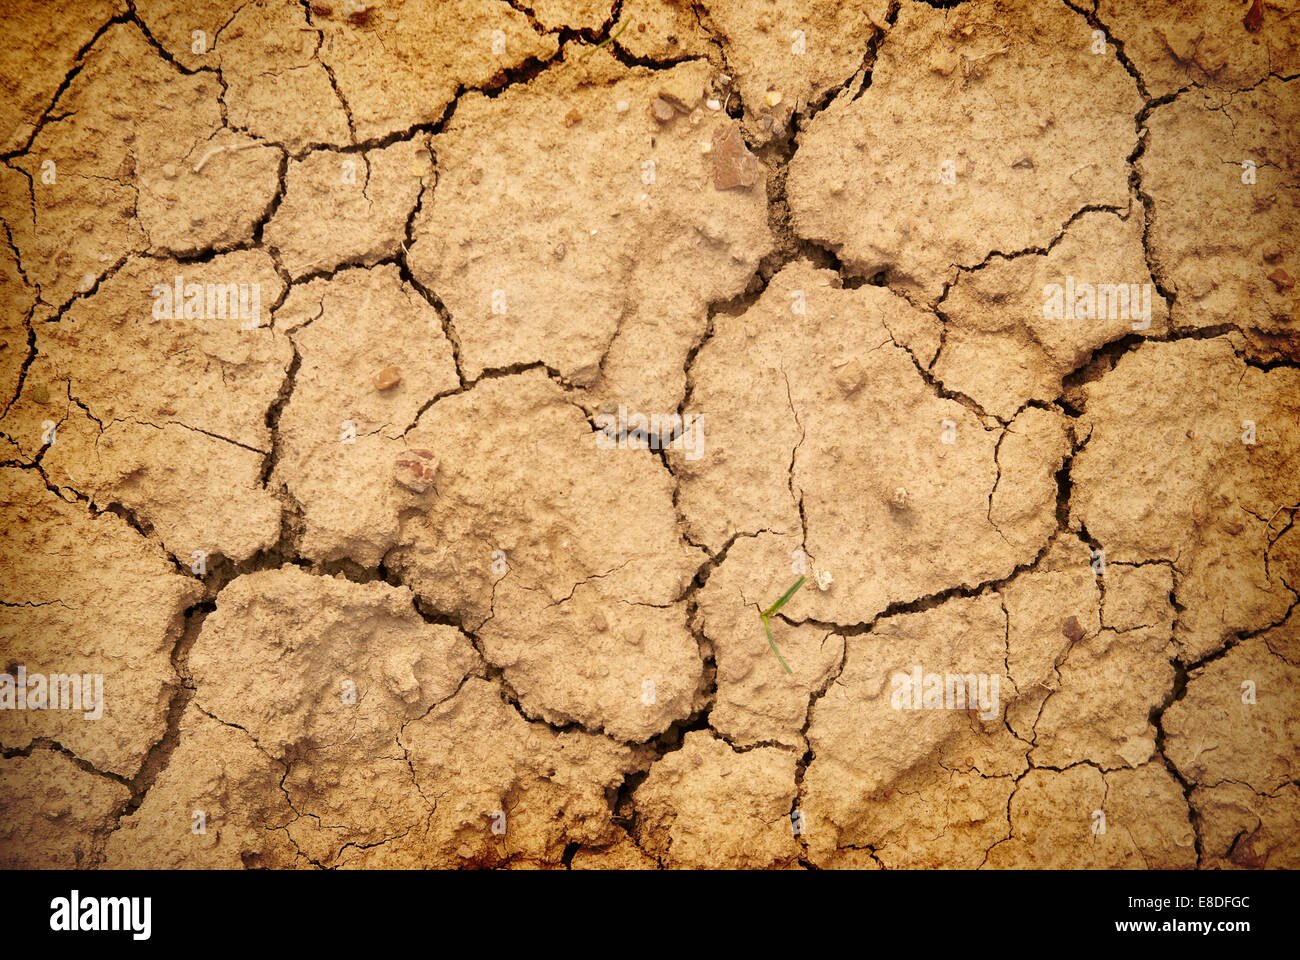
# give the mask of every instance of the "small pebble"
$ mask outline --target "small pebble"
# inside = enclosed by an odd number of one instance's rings
[[[431,487],[436,475],[437,461],[432,452],[424,449],[410,449],[399,455],[395,462],[394,479],[398,484],[415,493],[424,493]]]
[[[33,386],[29,394],[30,397],[34,402],[43,404],[49,402],[49,394],[48,389],[45,384],[38,383]]]
[[[400,367],[396,366],[389,366],[380,371],[376,378],[376,388],[381,391],[390,389],[398,384],[401,379],[401,374]]]
[[[686,114],[691,111],[691,107],[684,101],[672,93],[667,91],[660,91],[659,98],[667,102],[679,113]]]
[[[719,126],[714,132],[712,147],[713,174],[715,189],[723,190],[739,187],[748,189],[758,182],[761,174],[759,161],[746,147],[738,127],[729,123]]]
[[[561,242],[562,243],[557,244],[553,251],[553,254],[556,260],[563,260],[568,252],[565,244]]]
[[[1247,30],[1253,33],[1259,31],[1263,24],[1263,12],[1261,0],[1254,0],[1244,18],[1243,23]]]
[[[899,511],[909,509],[911,505],[911,497],[908,491],[904,487],[899,487],[894,490],[890,500],[890,507]]]
[[[719,100],[715,99],[710,99],[706,101],[706,105],[710,110],[717,111],[721,110],[721,104]]]
[[[782,102],[782,95],[779,91],[769,90],[764,99],[768,106],[774,107],[778,105]]]
[[[858,358],[850,358],[833,372],[833,377],[841,392],[846,397],[851,396],[863,387],[868,378],[866,366]]]
[[[581,121],[582,115],[575,109],[570,109],[564,118],[565,127],[570,127]]]
[[[826,591],[834,581],[833,577],[829,571],[825,570],[818,570],[816,573],[816,583],[820,591]]]
[[[629,105],[627,101],[621,100],[617,102],[615,107],[616,111],[620,113],[625,112],[629,109]]]
[[[1295,280],[1280,267],[1267,276],[1273,283],[1279,291],[1292,289],[1295,285]]]
[[[661,98],[656,97],[651,104],[651,112],[654,119],[660,123],[666,123],[674,117],[675,111],[669,102]]]

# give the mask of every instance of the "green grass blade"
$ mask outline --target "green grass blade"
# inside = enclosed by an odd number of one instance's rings
[[[785,605],[806,580],[806,576],[801,576],[788,591],[766,611],[769,616],[776,613],[781,607]]]
[[[771,647],[787,674],[792,674],[791,670],[778,649],[771,631],[767,615],[764,613],[762,617],[768,640]]]
[[[618,31],[578,57],[578,60],[583,60],[602,47],[608,44],[618,37],[632,22],[629,18]]]
[[[760,618],[762,619],[769,644],[787,673],[792,675],[792,671],[782,656],[776,644],[770,628],[770,619],[781,607],[785,605],[806,580],[806,576],[800,576],[798,580],[788,589],[782,597],[771,606],[765,610],[760,611]]]

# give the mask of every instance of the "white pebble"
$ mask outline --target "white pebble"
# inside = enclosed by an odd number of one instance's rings
[[[706,106],[711,110],[717,111],[721,109],[721,103],[716,99],[710,99],[706,101]]]

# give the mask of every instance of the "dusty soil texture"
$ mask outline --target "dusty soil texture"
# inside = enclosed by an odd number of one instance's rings
[[[7,0],[0,77],[0,866],[215,868],[1299,868],[1300,853],[1300,2],[1293,0],[381,0]]]

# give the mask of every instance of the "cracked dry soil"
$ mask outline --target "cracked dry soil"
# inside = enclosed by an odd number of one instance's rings
[[[1300,274],[1300,5],[1293,0],[986,0],[934,5],[906,0],[384,0],[8,0],[0,58],[0,432],[4,534],[0,564],[0,865],[11,867],[921,867],[1294,868],[1300,865],[1300,349],[1293,275]],[[897,695],[912,671],[977,678],[994,701],[976,704]],[[621,409],[695,424],[675,444],[605,443]],[[759,615],[801,574],[809,580],[771,620],[789,674],[770,650]],[[81,711],[58,675],[86,679]]]

